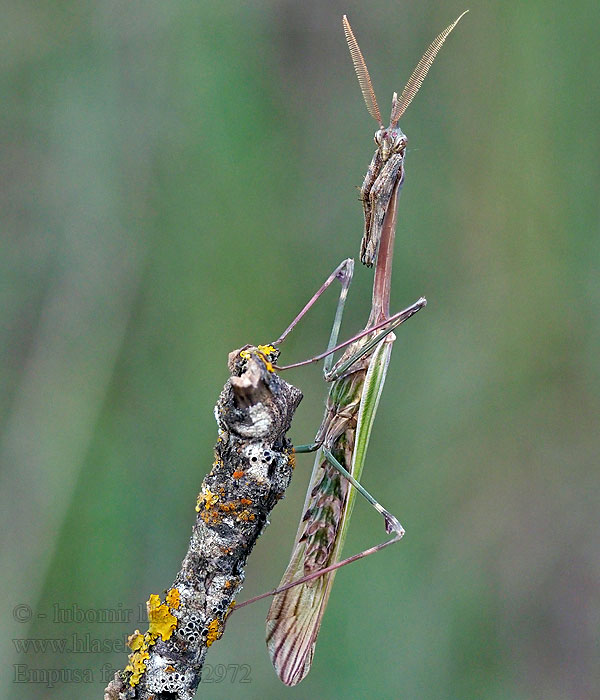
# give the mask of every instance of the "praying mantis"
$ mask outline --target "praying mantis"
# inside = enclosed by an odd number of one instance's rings
[[[337,279],[342,285],[327,351],[304,362],[277,368],[283,370],[325,358],[323,377],[330,385],[324,418],[313,443],[295,447],[295,453],[317,451],[315,462],[290,562],[277,589],[245,603],[270,595],[274,596],[267,617],[267,645],[275,670],[282,681],[290,687],[299,683],[310,670],[318,634],[337,569],[400,540],[404,534],[403,526],[359,484],[375,416],[384,384],[395,338],[393,330],[427,304],[424,297],[394,316],[389,313],[392,258],[396,224],[397,197],[404,180],[404,161],[407,139],[398,126],[398,121],[418,91],[437,53],[464,13],[435,38],[417,65],[399,98],[394,92],[389,128],[384,128],[366,64],[346,16],[343,17],[343,28],[366,106],[379,125],[375,135],[376,150],[361,188],[365,224],[361,245],[361,261],[368,267],[375,265],[371,314],[364,330],[345,344],[336,345],[346,298],[353,271],[353,260],[344,260],[334,271],[273,346],[277,347],[324,291]],[[386,532],[393,536],[379,545],[340,561],[356,493],[360,492],[384,518]],[[332,353],[346,346],[346,350],[334,365]]]
[[[392,331],[426,305],[426,300],[421,298],[413,305],[375,325],[371,324],[350,344],[337,363],[332,366],[332,355],[328,354],[324,367],[324,378],[331,383],[323,421],[312,444],[294,447],[296,453],[318,450],[291,559],[267,615],[267,645],[276,672],[286,685],[293,686],[300,682],[310,670],[319,628],[332,587],[336,568],[400,540],[405,530],[395,517],[380,505],[359,483],[371,431],[389,364],[394,336]],[[339,561],[357,489],[384,518],[386,531],[393,534],[392,539],[343,562]],[[335,346],[345,297],[352,274],[353,260],[346,260],[331,275],[341,274],[342,289],[328,349],[329,354]]]

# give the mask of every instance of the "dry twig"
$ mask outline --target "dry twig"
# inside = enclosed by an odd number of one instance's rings
[[[303,394],[272,371],[271,361],[275,361],[275,349],[247,347],[231,353],[229,359],[230,378],[221,393],[215,409],[219,432],[213,468],[204,480],[196,507],[197,515],[189,547],[181,568],[163,602],[155,595],[148,600],[149,630],[143,634],[136,631],[129,640],[132,651],[127,668],[117,674],[105,691],[104,700],[191,700],[199,683],[207,649],[222,634],[225,620],[242,585],[246,560],[261,532],[268,523],[268,516],[290,482],[294,462],[292,445],[285,435]]]

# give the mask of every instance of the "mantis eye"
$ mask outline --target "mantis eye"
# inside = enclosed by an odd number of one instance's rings
[[[393,151],[398,152],[402,151],[406,144],[406,139],[401,136],[402,137],[397,137],[394,142]]]

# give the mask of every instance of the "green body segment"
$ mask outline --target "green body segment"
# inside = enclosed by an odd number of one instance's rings
[[[307,575],[332,563],[331,554],[339,532],[339,527],[349,495],[350,486],[347,480],[324,457],[320,450],[316,459],[301,526],[304,530],[299,539],[305,546],[303,565],[303,573]],[[321,443],[330,450],[343,467],[350,471],[355,440],[358,413],[365,377],[365,370],[361,369],[335,381],[329,391],[324,419],[315,441]]]
[[[371,352],[360,358],[350,370],[332,383],[322,424],[315,441],[329,449],[337,460],[358,480],[361,475],[373,422],[387,373],[394,335],[390,335]],[[337,562],[340,558],[355,497],[356,491],[324,457],[321,448],[317,454],[292,557],[281,582],[280,586]],[[275,594],[267,618],[267,644],[275,670],[286,685],[297,685],[310,670],[318,633],[335,575],[335,571]],[[360,350],[360,345],[369,341],[365,338],[349,347],[338,363],[338,367]]]

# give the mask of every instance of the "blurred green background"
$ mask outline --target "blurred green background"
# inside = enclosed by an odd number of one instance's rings
[[[356,193],[373,152],[374,124],[364,108],[339,22],[346,11],[365,54],[384,115],[393,90],[400,90],[427,44],[466,7],[463,2],[332,2],[1,1],[1,54],[0,423],[3,631],[2,698],[100,698],[108,670],[125,666],[122,640],[138,626],[137,606],[170,584],[187,547],[197,491],[211,464],[216,431],[212,408],[227,377],[226,358],[233,347],[274,339],[339,261],[357,255],[363,217]],[[408,529],[404,543],[339,572],[321,633],[312,672],[298,688],[286,689],[273,673],[263,641],[267,600],[238,613],[207,657],[208,664],[250,664],[252,683],[202,683],[198,698],[402,698],[580,699],[599,698],[600,544],[598,536],[600,428],[599,44],[600,6],[596,0],[508,2],[472,2],[400,125],[409,138],[405,185],[400,202],[393,295],[395,310],[426,294],[428,309],[400,329],[363,480]],[[249,561],[243,599],[275,586],[287,563],[313,459],[306,455]],[[290,435],[296,443],[310,441],[321,419],[325,389],[317,366],[285,376],[305,392]],[[284,346],[285,361],[300,360],[325,347],[335,303],[332,292]],[[357,269],[342,333],[346,337],[362,327],[368,314],[371,270]],[[352,553],[381,540],[380,520],[361,503],[356,509],[345,552]],[[131,623],[66,623],[58,610],[132,609]],[[64,639],[71,650],[17,649],[25,638]],[[41,669],[65,669],[62,681],[49,688]]]

